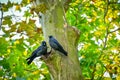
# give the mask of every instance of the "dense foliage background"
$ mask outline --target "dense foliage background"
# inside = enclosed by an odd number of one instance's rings
[[[119,80],[120,78],[120,1],[118,0],[103,0],[105,1],[99,0],[74,0],[69,4],[69,8],[66,11],[66,18],[68,25],[77,27],[80,30],[81,34],[78,45],[78,56],[82,70],[83,75],[85,79],[110,80],[114,80],[112,79]],[[42,80],[50,80],[50,77],[49,72],[44,62],[41,59],[41,62],[36,62],[40,59],[36,59],[35,63],[30,64],[29,67],[26,63],[26,59],[31,53],[31,52],[39,46],[41,41],[44,40],[42,31],[41,26],[39,23],[38,15],[34,12],[34,10],[30,4],[31,2],[35,0],[23,0],[18,2],[13,0],[9,1],[5,1],[1,0],[2,5],[2,9],[1,10],[4,14],[2,20],[2,25],[0,33],[0,79],[16,79],[29,80],[33,79],[35,80],[40,78]],[[42,7],[43,11],[47,8]]]

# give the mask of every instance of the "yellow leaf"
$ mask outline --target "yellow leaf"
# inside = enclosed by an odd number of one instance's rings
[[[76,0],[75,2],[70,5],[72,6],[77,6],[80,2],[80,0]]]
[[[16,10],[20,10],[21,6],[20,8],[20,5],[16,5],[15,11]]]
[[[89,43],[87,44],[85,44],[84,47],[86,49],[92,44]]]
[[[48,74],[49,73],[47,69],[48,68],[43,68],[45,69],[41,69],[42,73],[44,74]]]
[[[12,76],[15,77],[17,76],[16,73],[13,73]]]
[[[96,49],[96,52],[99,53],[101,51],[98,49]]]
[[[80,3],[80,0],[76,0],[75,3],[78,3],[76,4]]]
[[[20,43],[19,40],[16,40],[14,43],[15,45]]]
[[[101,32],[100,31],[96,31],[95,30],[94,35],[99,37],[100,35],[101,37]]]
[[[120,73],[120,68],[119,69],[118,67],[117,72]],[[120,76],[120,75],[119,74],[119,76]]]
[[[27,3],[30,3],[30,0],[27,0]]]
[[[25,56],[27,55],[27,51],[26,49],[23,53],[24,57]]]
[[[99,29],[100,27],[100,30],[104,31],[102,30],[106,30],[106,27],[104,25],[100,25]]]
[[[9,49],[7,49],[7,52],[10,53],[12,51]]]
[[[96,1],[95,5],[98,6],[102,6],[103,4],[103,2],[101,1]]]
[[[120,80],[120,75],[118,75],[116,79],[119,80]]]
[[[40,71],[38,70],[34,71],[32,74],[34,75],[39,74]]]

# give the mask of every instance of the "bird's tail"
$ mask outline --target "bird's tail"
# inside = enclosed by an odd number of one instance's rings
[[[68,56],[68,53],[65,51],[64,50],[64,55]]]
[[[60,51],[66,56],[69,54],[63,49],[63,50]]]
[[[26,61],[27,59],[27,64],[30,65],[31,63],[34,59],[35,58],[30,57],[32,58],[27,58]]]

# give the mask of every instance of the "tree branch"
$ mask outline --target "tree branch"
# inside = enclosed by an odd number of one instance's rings
[[[106,29],[106,33],[105,40],[104,44],[103,49],[105,49],[107,41],[108,33],[109,26],[107,26]],[[104,23],[106,23],[105,18],[108,12],[109,0],[107,0],[107,4],[104,15]]]
[[[105,18],[108,12],[109,0],[107,0],[107,4],[104,15],[104,23],[106,23],[105,20]]]
[[[120,28],[117,29],[113,31],[110,31],[109,34],[117,31],[120,30]]]
[[[109,2],[109,4],[120,4],[120,3],[116,2]]]
[[[65,12],[67,11],[69,7],[69,3],[73,2],[71,1],[73,0],[65,0],[64,6]]]
[[[107,38],[109,34],[108,30],[109,28],[109,26],[107,26],[106,30],[106,34],[104,43],[103,50],[106,48]]]
[[[106,31],[106,33],[104,45],[103,49],[105,49],[107,41],[107,38],[109,34],[114,32],[120,30],[120,28],[117,29],[113,31],[109,32],[108,33],[109,26],[107,26]]]

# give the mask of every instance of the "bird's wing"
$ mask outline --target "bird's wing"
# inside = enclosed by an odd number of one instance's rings
[[[39,55],[39,53],[43,52],[42,51],[42,46],[38,47],[34,52],[33,50],[32,55],[40,56]]]
[[[58,49],[63,49],[63,48],[60,44],[56,39],[53,39],[54,43],[57,45]]]
[[[26,60],[33,59],[37,56],[36,54],[36,50],[32,52],[31,56],[26,59]]]

